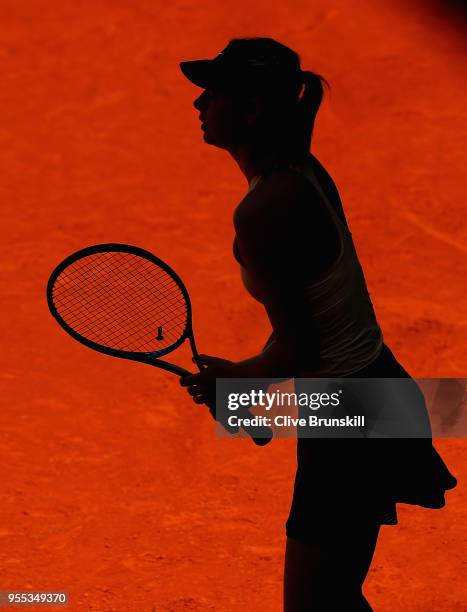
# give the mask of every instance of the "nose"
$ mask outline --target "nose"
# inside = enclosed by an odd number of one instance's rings
[[[206,90],[204,90],[201,95],[197,98],[195,100],[193,104],[195,108],[196,109],[200,111],[202,110],[205,105],[206,97]]]

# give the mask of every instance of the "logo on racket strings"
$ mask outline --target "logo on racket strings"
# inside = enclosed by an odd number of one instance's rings
[[[163,330],[162,326],[158,326],[157,337],[156,335],[156,340],[160,340],[158,341],[164,340],[163,331]]]

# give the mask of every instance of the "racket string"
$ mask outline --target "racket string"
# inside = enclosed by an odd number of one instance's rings
[[[85,335],[89,335],[93,332],[98,333],[99,337],[105,339],[109,334],[113,334],[113,340],[117,342],[124,339],[128,335],[127,329],[130,324],[134,328],[136,324],[142,322],[147,312],[142,312],[141,315],[133,316],[126,314],[125,328],[121,329],[122,325],[111,321],[105,321],[105,327],[102,326],[102,321],[98,321],[93,324],[86,322],[71,320],[67,321],[70,325],[76,328],[76,331]],[[178,339],[168,332],[177,327],[180,336],[180,329],[183,329],[186,319],[186,311],[184,307],[177,311],[173,309],[171,314],[172,318],[177,315],[180,315],[180,320],[168,328],[166,323],[164,326],[164,335],[166,340]],[[143,341],[147,338],[153,337],[153,329],[149,329],[145,333],[139,334],[139,340]],[[148,349],[139,344],[136,348],[146,350]],[[114,317],[122,313],[120,312],[114,312]],[[120,348],[127,348],[127,343]],[[159,323],[165,322],[160,318]]]
[[[172,318],[174,318],[178,314],[177,309],[181,310],[180,316],[184,319],[186,312],[185,304],[173,307],[179,299],[179,295],[174,295],[173,297],[166,301],[160,311],[162,317],[166,314]],[[136,319],[140,318],[142,319],[146,316],[148,311],[152,306],[153,299],[151,297],[144,302],[138,304],[138,306],[141,310],[136,315]],[[69,319],[69,324],[74,325],[79,317],[77,314],[74,319],[72,315]],[[93,327],[98,327],[99,323],[97,322],[89,324],[89,330],[93,330]],[[117,317],[120,313],[121,311],[125,310],[126,306],[120,309],[120,312],[118,310],[114,310],[114,316]],[[94,310],[96,317],[99,312]],[[64,311],[61,315],[65,315]]]
[[[141,256],[128,253],[108,252],[89,255],[75,262],[63,270],[56,280],[53,290],[53,301],[58,313],[69,327],[88,340],[119,350],[153,352],[164,349],[177,342],[185,334],[188,318],[188,309],[185,297],[179,285],[167,271]]]
[[[107,289],[103,287],[103,289],[99,291],[99,290],[95,291],[95,292],[97,296],[102,295],[107,295],[108,293]],[[74,282],[78,292],[82,292],[83,290],[83,286],[82,284],[78,284],[71,279],[71,282]],[[119,288],[122,292],[127,287],[123,286]],[[163,284],[157,289],[159,290],[164,288],[164,284]],[[131,275],[127,275],[127,277],[133,280],[135,279],[130,276]],[[66,310],[66,309],[62,310],[65,314]],[[73,308],[74,304],[70,307]],[[165,284],[168,285],[167,281]],[[120,272],[121,276],[123,275]],[[79,301],[79,296],[78,299]]]
[[[176,341],[180,335],[180,327],[184,325],[186,317],[184,316],[186,312],[182,311],[183,318],[170,328],[166,326],[161,326],[163,330],[164,339]],[[108,333],[111,332],[115,332],[113,335],[115,341],[122,341],[121,351],[128,347],[124,343],[126,334],[126,330],[122,330],[115,324],[108,324],[105,331]],[[99,323],[92,325],[87,325],[84,327],[80,327],[79,325],[75,325],[76,330],[83,335],[89,335],[90,332],[97,332],[99,328]],[[151,329],[139,337],[140,343],[147,338],[152,338],[155,330]],[[143,317],[138,316],[138,318],[133,320],[129,317],[127,317],[127,324],[134,323]],[[178,329],[179,333],[175,335],[168,333],[173,329]],[[130,343],[135,341],[133,338]],[[141,347],[139,344],[138,351]],[[101,338],[103,334],[99,334]]]

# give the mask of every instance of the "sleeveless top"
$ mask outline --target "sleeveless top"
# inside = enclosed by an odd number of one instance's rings
[[[361,266],[356,252],[351,233],[340,218],[321,188],[315,176],[310,163],[295,168],[311,181],[330,213],[340,237],[340,252],[336,260],[318,281],[309,283],[306,289],[310,316],[319,338],[320,348],[320,363],[319,370],[312,372],[315,377],[337,377],[348,376],[364,368],[378,357],[383,347],[383,335],[376,318]],[[254,176],[250,181],[248,193],[252,191],[261,180],[262,176]],[[237,246],[234,240],[234,257],[242,264]]]

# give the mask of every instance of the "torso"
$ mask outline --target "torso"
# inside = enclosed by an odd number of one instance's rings
[[[341,246],[341,240],[336,230],[334,222],[330,219],[330,224],[325,228],[320,227],[313,234],[313,241],[318,241],[317,248],[320,254],[319,261],[315,260],[316,276],[323,275],[338,257]],[[347,224],[338,192],[331,177],[317,159],[310,154],[310,159],[316,179],[341,221],[348,230]],[[250,181],[249,191],[237,207],[248,207],[251,211],[260,206],[263,201],[267,200],[269,185],[268,180],[258,176]],[[263,302],[261,289],[257,285],[242,263],[236,240],[234,240],[233,253],[240,266],[241,277],[244,285],[249,294],[257,301]],[[322,197],[310,184],[309,199],[303,202],[304,211],[311,205],[316,205]],[[306,223],[306,219],[298,219],[297,224]],[[321,207],[327,208],[321,201]],[[287,206],[287,201],[284,201],[284,206]]]
[[[338,192],[331,178],[315,157],[310,157],[307,163],[298,168],[281,171],[250,185],[250,191],[235,210],[234,223],[239,236],[244,242],[238,243],[240,257],[243,248],[248,268],[255,272],[256,283],[243,265],[242,275],[246,288],[255,299],[262,301],[260,282],[269,298],[264,304],[271,308],[271,295],[286,291],[298,298],[300,306],[292,316],[303,316],[303,306],[310,325],[316,335],[319,346],[319,366],[312,372],[318,376],[347,376],[362,369],[375,360],[380,353],[383,343],[382,332],[376,318],[361,265],[342,208]],[[283,309],[279,315],[280,326],[287,320],[288,311]],[[284,324],[295,325],[295,318]],[[303,318],[300,325],[308,325]]]

